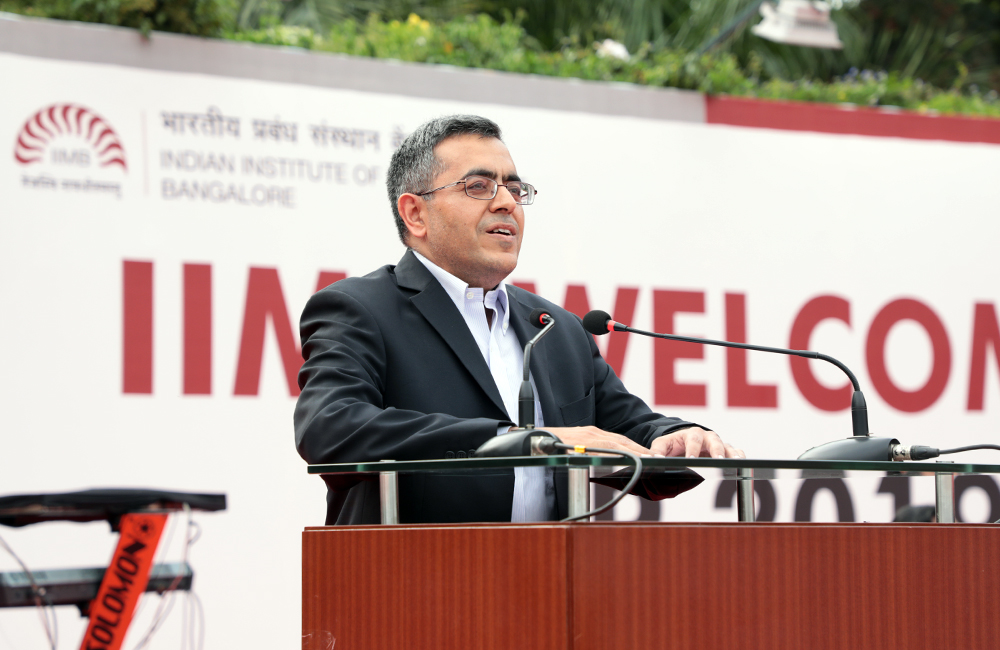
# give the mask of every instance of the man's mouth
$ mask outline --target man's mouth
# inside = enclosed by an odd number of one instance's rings
[[[514,237],[514,231],[512,228],[504,227],[493,227],[486,232],[489,234],[497,234],[505,236]]]

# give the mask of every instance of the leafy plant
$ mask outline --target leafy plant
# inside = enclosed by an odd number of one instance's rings
[[[734,54],[743,68],[762,78],[833,80],[853,68],[894,71],[904,76],[923,79],[941,87],[950,87],[960,76],[960,62],[969,68],[962,82],[1000,90],[1000,0],[834,0],[832,16],[845,47],[842,51],[821,50],[773,43],[756,37],[748,29],[760,19],[755,14],[715,48],[717,52]],[[526,12],[525,30],[551,51],[570,43],[588,43],[609,36],[621,41],[634,53],[647,42],[655,50],[663,47],[696,52],[749,7],[753,0],[479,0],[479,8],[499,20],[506,13]]]
[[[832,13],[845,49],[838,53],[766,42],[749,33],[750,20],[719,45],[700,56],[695,53],[746,8],[751,0],[598,0],[592,3],[575,0],[245,0],[165,0],[0,0],[0,11],[202,35],[220,35],[234,40],[354,55],[535,74],[698,90],[706,93],[877,106],[895,106],[921,111],[999,117],[997,49],[1000,45],[1000,0],[915,0],[897,5],[887,0],[861,0]],[[609,55],[594,41],[608,37],[623,39],[631,54],[624,58]],[[470,7],[484,7],[494,14],[472,12]],[[982,32],[968,36],[980,19]]]
[[[962,90],[962,83],[951,89],[942,89],[925,82],[893,73],[851,70],[827,83],[808,79],[792,81],[761,75],[762,61],[760,56],[751,56],[750,64],[744,67],[734,53],[714,51],[698,56],[687,50],[645,44],[626,60],[601,55],[596,47],[571,39],[556,51],[547,51],[523,27],[524,13],[501,23],[483,14],[434,23],[412,14],[405,20],[384,20],[373,14],[362,23],[348,18],[322,35],[308,28],[281,26],[231,33],[231,39],[297,47],[361,56],[502,70],[512,72],[693,89],[706,93],[875,106],[895,106],[927,112],[956,113],[1000,117],[1000,103],[994,90],[981,95],[977,88]]]
[[[108,24],[136,28],[146,34],[153,30],[207,36],[219,36],[230,23],[235,10],[235,2],[230,0],[0,0],[0,10],[41,17]]]
[[[405,20],[410,14],[418,14],[434,22],[447,21],[455,17],[475,13],[477,0],[241,0],[237,16],[237,24],[240,29],[253,29],[283,24],[299,27],[307,27],[316,31],[323,32],[346,20],[362,22],[371,14],[375,14],[386,20]]]

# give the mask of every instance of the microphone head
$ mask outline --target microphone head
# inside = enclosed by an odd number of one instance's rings
[[[608,313],[600,310],[594,310],[587,313],[583,319],[583,326],[588,332],[594,335],[604,335],[609,333],[608,324],[612,319]]]
[[[548,312],[549,311],[539,308],[532,311],[529,316],[528,319],[531,324],[537,328],[541,329],[553,319]]]

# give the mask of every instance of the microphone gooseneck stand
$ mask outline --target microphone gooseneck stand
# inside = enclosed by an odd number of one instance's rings
[[[572,451],[582,454],[590,452],[603,453],[622,456],[631,460],[635,467],[632,477],[620,493],[599,508],[586,512],[586,495],[589,491],[589,467],[570,468],[570,482],[579,484],[570,486],[571,494],[584,493],[583,503],[570,503],[571,515],[560,521],[567,522],[586,520],[611,508],[629,494],[641,476],[643,466],[640,458],[631,452],[564,444],[554,435],[546,431],[534,429],[535,403],[534,393],[530,381],[530,359],[533,348],[556,324],[550,313],[542,309],[534,309],[527,320],[534,326],[541,329],[524,347],[523,366],[523,377],[519,392],[518,405],[518,428],[492,438],[478,448],[473,455],[477,457],[501,457],[556,454]]]
[[[531,312],[528,319],[530,324],[542,330],[524,346],[523,363],[523,378],[519,389],[518,406],[518,424],[521,429],[534,429],[535,402],[534,393],[530,381],[530,363],[531,353],[534,347],[555,325],[555,321],[549,313],[542,309],[536,309]]]

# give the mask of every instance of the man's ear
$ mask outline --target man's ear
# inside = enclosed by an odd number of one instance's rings
[[[426,235],[427,228],[426,221],[426,207],[424,199],[414,194],[407,193],[401,195],[397,201],[397,209],[409,233],[409,236],[415,239],[423,239]]]

